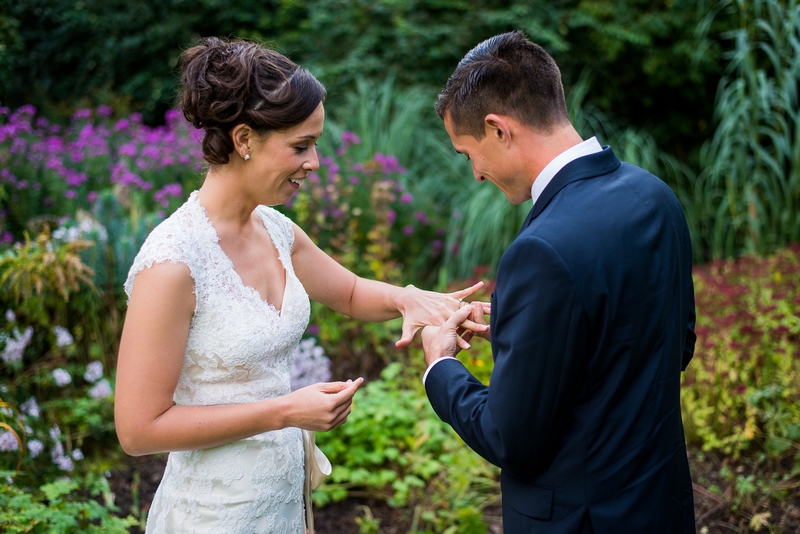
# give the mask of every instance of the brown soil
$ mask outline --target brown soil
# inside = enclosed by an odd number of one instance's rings
[[[786,481],[777,480],[765,484],[769,474],[774,472],[789,473],[792,463],[791,458],[769,465],[769,473],[763,465],[750,465],[743,461],[738,463],[708,454],[690,453],[695,492],[695,507],[698,532],[704,534],[721,534],[763,532],[774,534],[800,534],[800,474],[796,473]],[[405,534],[410,526],[411,518],[407,510],[390,508],[385,502],[354,498],[349,498],[341,502],[315,509],[315,526],[318,533],[360,534],[356,519],[378,519],[382,534]],[[120,515],[126,516],[130,514],[142,520],[142,527],[153,495],[161,478],[166,460],[166,454],[136,458],[128,457],[124,467],[113,472],[110,480]],[[753,475],[754,484],[760,480],[765,487],[771,488],[772,497],[762,497],[765,492],[756,492],[757,499],[737,496],[732,477]],[[499,507],[486,509],[485,518],[488,525],[488,534],[502,534],[501,512]],[[733,476],[724,479],[719,472],[725,466]],[[763,518],[763,526],[756,525],[755,515]],[[134,527],[131,534],[140,534],[141,530]]]

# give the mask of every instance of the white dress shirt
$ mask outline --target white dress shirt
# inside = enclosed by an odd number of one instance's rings
[[[560,170],[564,168],[567,164],[581,157],[603,151],[602,148],[595,136],[590,138],[568,149],[557,156],[542,170],[534,181],[531,190],[531,197],[534,205],[546,187]],[[447,356],[438,359],[432,363],[426,370],[422,379],[424,384],[430,371],[434,365],[445,359],[457,359],[451,356]]]

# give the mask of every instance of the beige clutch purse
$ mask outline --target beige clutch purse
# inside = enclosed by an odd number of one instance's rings
[[[324,454],[315,444],[315,431],[302,430],[305,460],[305,473],[304,490],[306,517],[306,530],[308,534],[314,534],[314,523],[311,498],[312,490],[318,488],[327,476],[331,473],[332,469],[331,463]]]

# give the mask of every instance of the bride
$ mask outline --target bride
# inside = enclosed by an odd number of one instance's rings
[[[407,287],[401,288],[355,276],[320,250],[298,226],[269,206],[285,203],[319,165],[314,143],[323,131],[325,88],[308,72],[277,52],[250,42],[208,38],[182,55],[181,103],[185,117],[204,132],[203,153],[209,167],[203,184],[175,213],[154,229],[138,253],[125,284],[129,305],[120,344],[117,374],[115,417],[119,440],[126,452],[135,456],[170,451],[166,470],[149,513],[146,533],[304,533],[305,525],[303,497],[304,459],[301,429],[328,431],[346,422],[353,399],[364,379],[318,384],[290,392],[292,353],[308,324],[310,298],[359,320],[383,321],[403,315],[401,346],[408,344],[421,326],[442,324],[479,285],[447,295]]]

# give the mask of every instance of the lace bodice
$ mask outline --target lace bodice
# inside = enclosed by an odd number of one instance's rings
[[[286,272],[286,286],[281,311],[263,301],[255,289],[245,286],[221,247],[216,232],[194,192],[186,203],[152,232],[142,247],[134,262],[125,285],[126,292],[130,297],[136,273],[154,264],[168,261],[188,265],[195,283],[196,307],[190,327],[181,375],[173,398],[178,405],[211,405],[245,403],[288,394],[290,389],[292,354],[308,323],[310,307],[305,291],[294,273],[291,261],[293,238],[291,220],[273,209],[259,205],[257,211],[279,253],[280,260]]]
[[[286,286],[280,311],[262,300],[258,292],[244,284],[219,244],[219,237],[194,191],[186,203],[153,230],[136,256],[125,284],[125,290],[130,298],[138,272],[155,264],[166,262],[187,264],[193,279],[196,305],[191,322],[181,371],[173,399],[177,405],[225,405],[252,402],[289,394],[293,353],[308,323],[310,308],[308,296],[293,270],[291,256],[294,235],[290,220],[273,209],[260,205],[256,210],[278,251],[285,272]],[[166,472],[153,503],[148,521],[148,532],[303,532],[302,505],[303,463],[301,433],[294,427],[252,436],[247,440],[208,450],[171,453]],[[187,527],[193,519],[202,527]],[[255,523],[269,526],[252,529]]]

